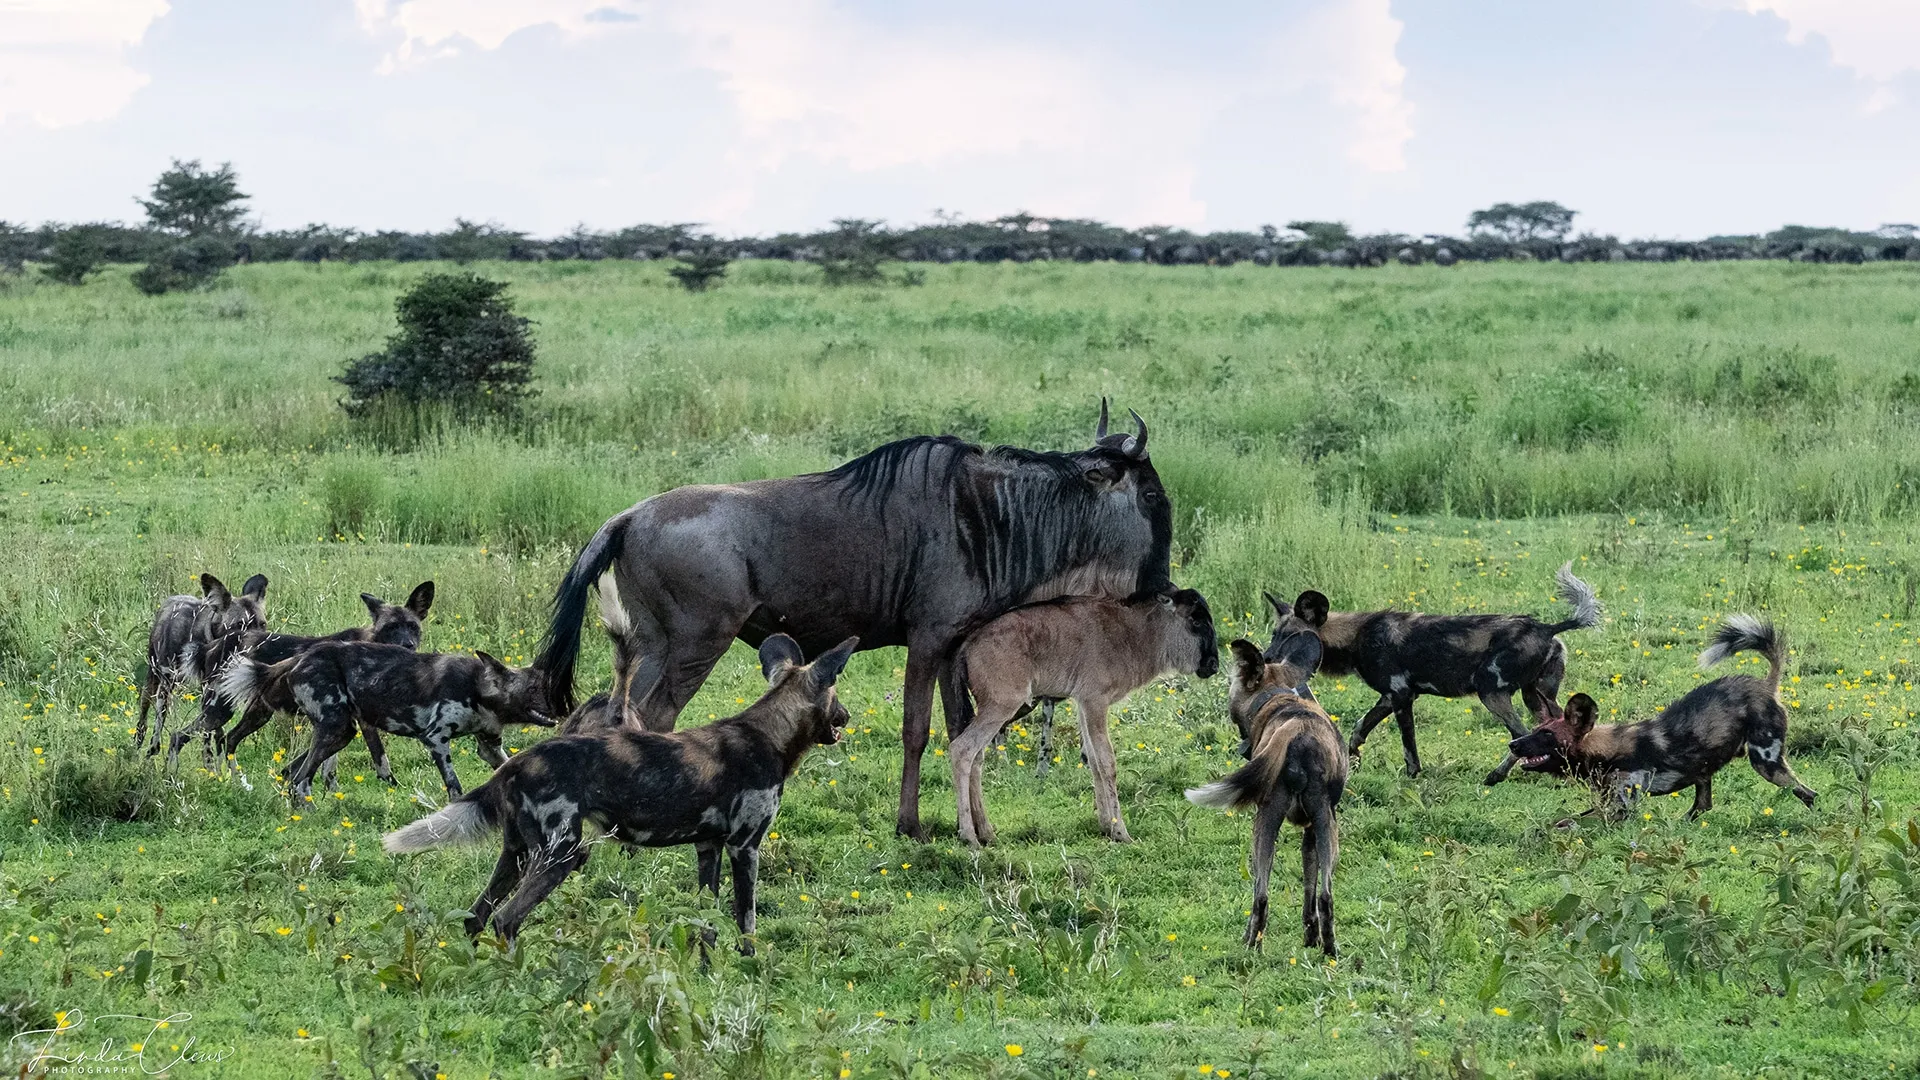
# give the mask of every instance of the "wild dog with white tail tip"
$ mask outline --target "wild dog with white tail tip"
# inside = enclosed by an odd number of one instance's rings
[[[139,713],[134,746],[136,753],[146,741],[149,710],[157,707],[157,717],[149,756],[158,752],[174,693],[185,686],[203,686],[213,682],[249,634],[264,628],[264,601],[269,579],[257,573],[249,578],[236,598],[214,574],[201,574],[202,596],[177,595],[166,598],[150,629],[147,674],[139,694]]]
[[[272,665],[240,657],[220,681],[220,690],[242,710],[260,706],[304,716],[314,727],[313,744],[288,767],[287,779],[295,807],[306,801],[314,772],[353,739],[356,724],[418,739],[426,745],[451,796],[462,792],[448,754],[453,738],[473,734],[481,758],[496,769],[507,759],[500,746],[503,728],[516,724],[555,726],[545,714],[545,674],[537,668],[511,668],[483,651],[474,655],[418,653],[398,645],[329,641]]]
[[[734,884],[733,913],[742,936],[754,933],[758,851],[777,812],[784,784],[811,746],[839,742],[849,717],[834,686],[858,642],[851,638],[806,664],[796,641],[776,633],[761,643],[760,660],[770,688],[741,714],[697,728],[663,734],[630,727],[590,725],[601,734],[557,735],[517,755],[474,792],[429,816],[384,837],[389,853],[408,853],[481,839],[496,828],[503,832],[503,850],[492,876],[470,909],[465,929],[476,937],[489,923],[511,943],[530,911],[588,859],[590,845],[583,840],[583,824],[591,822],[613,840],[632,846],[659,847],[693,843],[698,854],[700,886],[719,894],[721,848],[729,854]],[[583,708],[611,711],[598,697]]]
[[[1756,772],[1771,783],[1788,790],[1810,808],[1818,796],[1794,775],[1785,758],[1787,713],[1778,696],[1786,655],[1784,635],[1772,624],[1746,614],[1729,617],[1698,661],[1704,670],[1742,651],[1756,651],[1766,658],[1770,667],[1766,679],[1744,674],[1728,675],[1699,686],[1671,704],[1656,718],[1623,725],[1596,725],[1597,703],[1584,693],[1571,696],[1563,714],[1509,744],[1525,770],[1583,778],[1605,794],[1604,813],[1618,817],[1642,794],[1667,795],[1692,785],[1695,797],[1689,816],[1696,818],[1710,808],[1712,776],[1744,751]]]
[[[1407,774],[1416,777],[1421,769],[1414,729],[1412,704],[1420,694],[1456,698],[1474,695],[1518,738],[1528,731],[1513,711],[1512,696],[1516,689],[1539,722],[1559,715],[1557,696],[1564,676],[1566,649],[1557,634],[1599,626],[1603,609],[1593,590],[1573,574],[1569,561],[1555,575],[1560,597],[1574,608],[1571,618],[1550,625],[1525,615],[1503,614],[1445,616],[1387,610],[1368,612],[1331,612],[1325,595],[1309,589],[1292,606],[1267,594],[1278,619],[1276,635],[1306,629],[1317,633],[1326,648],[1322,671],[1333,675],[1356,674],[1381,697],[1352,730],[1346,749],[1356,761],[1369,734],[1387,715],[1394,715],[1400,731]],[[1510,753],[1483,781],[1490,786],[1504,780],[1517,760]]]
[[[1221,779],[1185,793],[1197,805],[1219,808],[1257,807],[1251,832],[1254,900],[1244,939],[1246,945],[1258,949],[1264,940],[1268,911],[1270,878],[1278,834],[1285,821],[1301,826],[1304,890],[1302,915],[1305,945],[1336,956],[1333,908],[1333,881],[1339,846],[1336,812],[1349,774],[1348,757],[1334,725],[1307,685],[1322,659],[1323,645],[1313,632],[1296,630],[1276,636],[1265,652],[1243,638],[1230,643],[1234,664],[1229,700],[1231,713],[1247,747],[1249,764]]]

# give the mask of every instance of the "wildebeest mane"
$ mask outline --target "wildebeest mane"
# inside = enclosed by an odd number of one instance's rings
[[[885,501],[918,470],[923,479],[930,479],[940,449],[950,451],[938,465],[942,473],[938,486],[950,486],[963,473],[966,463],[985,453],[979,446],[952,435],[911,437],[884,444],[823,474],[823,479],[839,483],[848,497]]]

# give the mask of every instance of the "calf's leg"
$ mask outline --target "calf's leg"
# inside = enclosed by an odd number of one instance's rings
[[[1117,842],[1131,842],[1131,837],[1123,821],[1117,790],[1117,766],[1108,725],[1108,703],[1076,699],[1076,711],[1081,717],[1082,742],[1093,776],[1096,811],[1103,834]]]

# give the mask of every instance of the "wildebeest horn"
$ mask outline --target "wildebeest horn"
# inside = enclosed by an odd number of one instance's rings
[[[1136,411],[1130,408],[1129,412],[1135,422],[1137,429],[1137,434],[1127,437],[1121,447],[1122,452],[1137,458],[1146,458],[1146,448],[1148,436],[1148,430],[1145,422]]]
[[[1101,399],[1101,410],[1096,432],[1096,443],[1106,438],[1108,434],[1109,422],[1109,405],[1108,400],[1104,395]]]

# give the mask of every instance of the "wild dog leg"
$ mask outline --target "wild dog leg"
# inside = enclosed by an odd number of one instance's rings
[[[161,688],[162,692],[154,700],[154,722],[151,745],[147,750],[147,756],[153,756],[159,749],[174,695],[172,686],[163,684]],[[136,729],[136,751],[141,749],[141,744],[146,741],[146,725],[144,715]]]
[[[139,714],[135,734],[134,750],[137,754],[145,742],[150,709],[154,708],[158,702],[171,694],[171,687],[164,684],[150,659],[150,669],[141,689],[139,697]]]
[[[1540,673],[1530,685],[1522,687],[1522,694],[1525,704],[1539,722],[1543,723],[1549,720],[1559,718],[1562,714],[1558,704],[1558,694],[1564,679],[1566,650],[1564,642],[1555,639],[1553,648]]]
[[[497,911],[492,921],[496,930],[509,944],[517,939],[518,932],[528,913],[588,859],[589,849],[579,842],[580,821],[576,817],[571,824],[571,836],[556,845],[551,834],[540,848],[530,853],[531,866],[511,899]]]
[[[1710,775],[1696,783],[1694,790],[1694,800],[1688,814],[1690,820],[1696,819],[1712,808],[1712,796],[1711,791],[1712,779]]]
[[[1412,778],[1419,776],[1421,769],[1417,746],[1412,708],[1413,698],[1409,697],[1395,702],[1395,717],[1403,745],[1403,756],[1408,776]]]
[[[512,893],[521,880],[528,855],[527,847],[521,841],[516,823],[509,822],[506,831],[507,835],[501,855],[489,880],[470,908],[470,913],[464,924],[468,937],[477,937],[484,929],[489,918],[497,906]]]
[[[717,898],[720,888],[720,842],[701,842],[695,844],[698,861],[698,889],[710,890]]]
[[[1348,752],[1351,760],[1357,761],[1361,754],[1361,746],[1376,726],[1394,711],[1394,701],[1389,695],[1383,694],[1376,703],[1355,726],[1348,745]]]
[[[380,731],[375,725],[363,721],[359,726],[361,735],[375,767],[376,774],[380,780],[390,785],[396,785],[391,766]]]
[[[1759,743],[1750,741],[1747,745],[1748,758],[1754,769],[1765,779],[1779,787],[1789,790],[1807,806],[1812,808],[1818,794],[1803,784],[1794,773],[1784,757],[1784,723],[1770,741]]]
[[[476,753],[492,768],[497,769],[506,762],[506,756],[499,737],[482,734],[476,736]]]
[[[1247,948],[1260,949],[1263,943],[1268,919],[1270,891],[1270,879],[1278,834],[1286,818],[1290,801],[1283,792],[1276,792],[1271,801],[1257,811],[1252,828],[1252,843],[1250,857],[1254,896],[1243,943]]]
[[[287,778],[292,803],[296,810],[310,799],[311,781],[321,764],[328,761],[351,741],[354,733],[352,722],[344,718],[325,720],[317,720],[308,715],[313,730],[313,743],[289,768]]]
[[[1321,949],[1329,958],[1337,955],[1333,914],[1333,878],[1339,850],[1338,823],[1330,802],[1321,802],[1316,810],[1312,832],[1315,849],[1315,868],[1318,879],[1318,894],[1315,902]]]
[[[1082,741],[1093,776],[1096,810],[1103,834],[1117,842],[1131,842],[1131,837],[1123,821],[1117,790],[1117,766],[1109,731],[1106,704],[1076,700],[1076,711],[1081,717]]]
[[[896,824],[896,833],[920,842],[926,842],[926,832],[920,821],[918,797],[922,760],[929,738],[937,662],[929,646],[909,646],[903,693],[902,745],[903,751],[902,782]]]
[[[757,922],[756,900],[759,853],[756,845],[730,846],[728,851],[733,883],[733,911],[736,923],[743,937],[740,947],[742,955],[752,955],[754,951],[751,936],[756,932]]]
[[[1527,727],[1519,720],[1513,708],[1511,693],[1503,690],[1489,690],[1481,693],[1479,697],[1482,704],[1505,724],[1514,739],[1524,737],[1528,732]],[[1514,765],[1518,763],[1518,756],[1509,751],[1500,763],[1486,777],[1483,782],[1487,786],[1492,786],[1506,779]]]
[[[1317,848],[1314,824],[1310,823],[1301,830],[1301,848],[1303,883],[1302,913],[1303,941],[1304,947],[1311,948],[1318,944],[1318,890],[1320,878],[1317,868]]]
[[[239,744],[245,739],[267,723],[273,716],[272,708],[256,702],[249,706],[238,725],[223,738],[220,757],[223,761],[234,758]]]
[[[436,730],[422,736],[422,740],[425,744],[434,763],[442,776],[448,796],[454,798],[462,795],[462,788],[458,778],[451,764],[449,742],[444,732]]]

